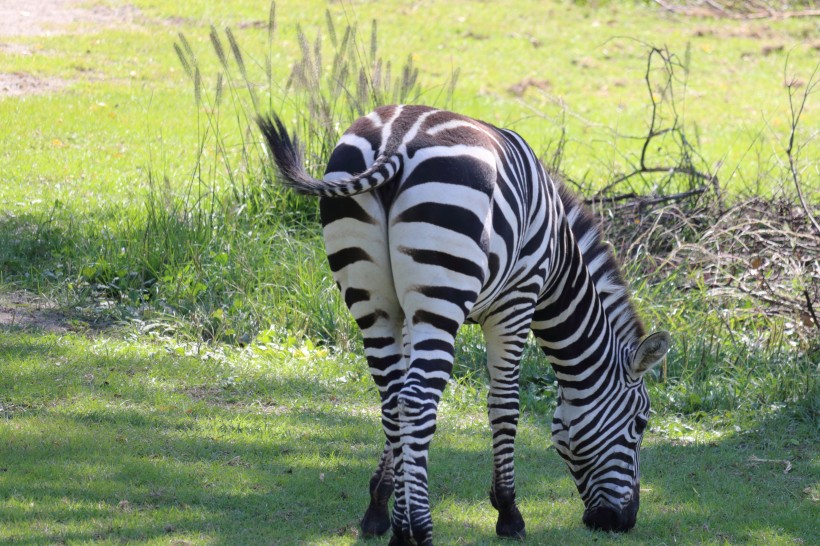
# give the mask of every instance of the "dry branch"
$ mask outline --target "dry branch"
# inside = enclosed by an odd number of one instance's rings
[[[786,80],[791,117],[783,164],[797,192],[797,197],[756,197],[727,206],[723,199],[717,177],[704,167],[706,163],[688,140],[678,116],[675,101],[676,70],[687,67],[665,49],[648,46],[649,51],[644,78],[649,97],[649,128],[643,136],[628,138],[641,140],[640,150],[631,161],[632,170],[613,178],[604,188],[586,200],[602,218],[605,234],[622,256],[635,256],[646,274],[662,279],[682,270],[692,273],[680,276],[681,290],[705,290],[718,307],[733,300],[744,305],[751,299],[757,303],[755,312],[783,318],[786,324],[795,325],[810,339],[820,327],[816,311],[820,296],[820,231],[811,206],[804,196],[799,159],[808,142],[800,142],[798,134],[799,123],[810,94],[820,88],[820,64],[799,93],[795,84]],[[645,195],[629,181],[633,178],[656,181],[653,194]],[[631,191],[612,192],[626,184]],[[683,177],[682,182],[672,181],[676,177]]]
[[[783,474],[789,473],[792,469],[792,465],[789,460],[763,459],[759,458],[753,455],[748,458],[747,462],[754,465],[762,463],[779,464],[785,465],[784,466]]]
[[[786,152],[789,164],[789,169],[802,207],[818,235],[820,235],[820,225],[814,217],[812,210],[807,205],[802,189],[797,163],[797,151],[795,147],[795,137],[799,122],[809,96],[820,83],[820,79],[817,79],[820,62],[815,68],[805,87],[799,105],[795,103],[796,84],[794,79],[789,79],[786,73],[788,69],[788,56],[784,68],[784,80],[787,84],[790,112],[790,132]]]
[[[692,17],[718,17],[739,20],[800,18],[820,16],[820,10],[815,8],[792,10],[772,6],[767,2],[721,2],[714,0],[705,0],[701,1],[672,3],[664,0],[654,0],[659,6],[668,11],[675,14]]]
[[[657,199],[623,195],[615,207],[612,202],[593,201],[593,208],[609,218],[604,224],[605,235],[622,256],[639,256],[646,275],[663,278],[683,269],[692,273],[681,278],[681,290],[704,290],[717,301],[726,300],[746,301],[751,298],[759,303],[758,311],[770,316],[780,316],[805,331],[820,329],[815,310],[820,299],[820,239],[812,231],[812,227],[799,205],[785,199],[766,199],[758,197],[736,204],[720,215],[714,208],[698,204],[699,193],[686,196],[675,196],[675,202],[661,206]]]
[[[693,196],[706,194],[708,185],[712,190],[720,213],[724,207],[717,175],[696,164],[706,165],[700,155],[689,141],[678,113],[675,91],[677,84],[687,88],[685,79],[681,82],[676,74],[680,70],[688,74],[688,67],[666,49],[647,45],[648,51],[644,80],[650,107],[649,127],[645,135],[630,138],[643,140],[637,161],[632,162],[633,170],[614,178],[590,199],[590,203],[611,203],[630,199],[645,206],[682,200]],[[679,191],[671,195],[637,196],[634,192],[610,195],[613,190],[634,177],[659,177],[657,187],[662,188],[674,179],[684,178],[688,185],[685,191]],[[649,157],[649,150],[666,150],[671,147],[671,151],[655,152],[661,157]]]

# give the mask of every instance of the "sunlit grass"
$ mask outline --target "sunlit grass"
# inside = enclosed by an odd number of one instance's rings
[[[576,178],[588,177],[595,186],[610,176],[613,168],[624,168],[618,155],[636,153],[641,143],[622,139],[614,150],[612,129],[624,134],[643,134],[648,121],[643,42],[668,46],[683,62],[690,51],[684,117],[710,165],[722,162],[721,180],[740,190],[753,183],[758,176],[757,150],[767,158],[787,138],[787,98],[783,86],[785,59],[789,54],[789,74],[806,81],[817,60],[810,40],[817,30],[814,20],[749,21],[741,25],[722,20],[677,18],[661,15],[653,5],[611,4],[596,11],[563,3],[517,2],[505,6],[457,2],[424,4],[424,19],[399,2],[393,9],[367,4],[329,6],[331,16],[338,27],[357,22],[365,35],[372,18],[379,19],[380,47],[397,64],[411,54],[427,86],[424,102],[433,102],[442,92],[436,88],[455,68],[461,71],[454,101],[464,113],[518,130],[538,151],[556,143],[565,123],[569,139],[564,168]],[[135,169],[165,162],[176,185],[197,143],[192,93],[172,48],[180,30],[186,33],[203,66],[203,84],[210,90],[218,63],[211,51],[207,25],[232,26],[244,48],[253,77],[261,82],[266,44],[267,6],[244,1],[225,6],[188,1],[183,7],[137,1],[141,14],[136,27],[102,28],[88,35],[17,38],[33,52],[29,55],[0,54],[0,70],[61,78],[70,84],[57,94],[0,101],[0,114],[5,119],[23,119],[27,122],[0,126],[0,139],[5,143],[3,168],[11,180],[28,183],[43,179],[46,200],[88,202],[83,191],[98,191],[94,199],[133,193]],[[274,81],[284,82],[299,51],[294,28],[297,22],[310,34],[324,24],[324,4],[282,1],[277,4],[277,43],[272,59]],[[19,183],[0,189],[0,198],[14,200],[21,196]],[[538,82],[519,97],[508,89],[526,79]],[[807,128],[817,125],[818,113],[810,105],[803,125]],[[13,160],[15,149],[27,151],[27,165]]]

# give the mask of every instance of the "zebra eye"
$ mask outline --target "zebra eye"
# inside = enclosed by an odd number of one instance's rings
[[[639,416],[637,416],[635,422],[635,427],[638,434],[639,434],[643,433],[647,425],[647,420]]]

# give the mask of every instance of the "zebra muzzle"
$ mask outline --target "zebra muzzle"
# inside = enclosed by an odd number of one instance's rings
[[[616,507],[606,504],[602,504],[585,510],[583,516],[583,521],[586,526],[592,529],[597,530],[619,532],[627,532],[635,526],[639,507],[639,489],[636,487],[632,497],[623,507]]]

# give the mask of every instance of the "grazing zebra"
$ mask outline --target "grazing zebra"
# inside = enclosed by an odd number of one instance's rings
[[[557,409],[552,424],[553,442],[569,468],[585,506],[583,522],[592,528],[625,532],[634,526],[639,502],[639,447],[649,414],[649,401],[642,376],[666,355],[670,336],[663,331],[646,337],[611,253],[587,210],[547,173],[520,135],[457,114],[422,106],[384,106],[354,122],[332,152],[323,181],[312,178],[304,169],[298,143],[291,140],[278,116],[257,120],[284,183],[300,193],[318,196],[330,269],[362,333],[367,362],[380,394],[386,446],[370,483],[371,502],[361,523],[364,535],[382,535],[392,526],[392,544],[432,544],[432,522],[428,497],[428,449],[436,427],[437,407],[452,370],[456,332],[464,322],[479,323],[486,339],[489,376],[488,412],[493,438],[493,473],[489,499],[498,511],[497,534],[508,537],[524,537],[525,523],[516,505],[513,459],[519,408],[519,363],[530,329],[553,365],[559,385]],[[392,492],[396,495],[391,520],[386,507]]]

